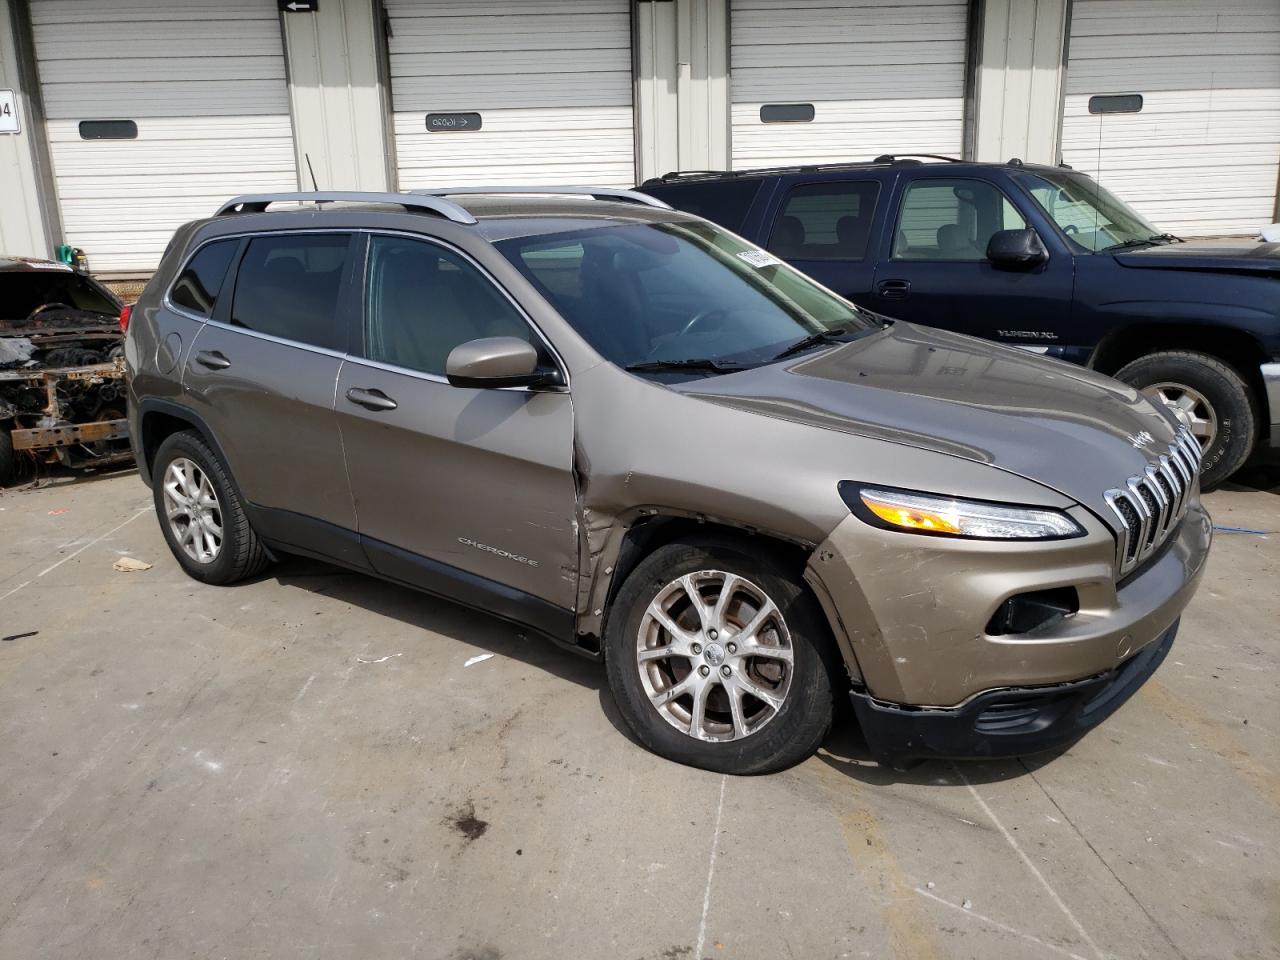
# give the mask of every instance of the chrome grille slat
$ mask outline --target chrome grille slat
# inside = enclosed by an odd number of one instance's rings
[[[1107,490],[1103,496],[1117,519],[1117,576],[1124,577],[1154,554],[1178,526],[1190,504],[1198,478],[1201,452],[1198,443],[1188,430],[1181,427],[1167,453],[1148,465],[1143,474],[1125,479],[1123,486]]]

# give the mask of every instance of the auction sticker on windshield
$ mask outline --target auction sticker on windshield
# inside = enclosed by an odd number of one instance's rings
[[[738,253],[737,257],[752,266],[758,268],[781,265],[781,261],[765,251],[761,250],[752,250]]]

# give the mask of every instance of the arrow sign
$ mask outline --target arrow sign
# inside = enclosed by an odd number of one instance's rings
[[[282,12],[290,13],[311,12],[317,12],[319,0],[278,0],[278,9]]]

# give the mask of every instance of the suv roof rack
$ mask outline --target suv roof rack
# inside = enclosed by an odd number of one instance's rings
[[[654,186],[686,180],[746,178],[760,176],[847,170],[894,163],[919,164],[922,158],[954,163],[966,162],[958,158],[933,154],[883,154],[869,161],[854,160],[816,164],[797,164],[736,170],[706,170],[672,171],[644,181],[644,186]]]
[[[517,186],[470,186],[414,189],[410,192],[416,195],[432,197],[442,197],[468,195],[555,195],[578,196],[599,200],[616,200],[632,202],[662,209],[672,209],[670,205],[654,197],[630,189],[588,186],[556,186],[521,185]]]
[[[883,154],[875,158],[874,163],[891,163],[901,160],[932,159],[952,163],[959,163],[964,162],[958,158],[942,155],[923,153],[900,153],[898,154]]]
[[[438,197],[404,193],[369,192],[359,191],[324,191],[320,192],[288,192],[246,195],[235,197],[223,204],[214,216],[233,214],[263,212],[272,203],[314,203],[319,204],[331,202],[376,203],[402,206],[407,210],[424,210],[438,214],[455,223],[473,225],[479,221],[459,205]]]

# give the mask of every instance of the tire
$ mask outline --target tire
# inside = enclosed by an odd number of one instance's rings
[[[269,560],[265,547],[252,528],[237,490],[222,462],[200,435],[193,430],[174,433],[164,440],[156,454],[153,476],[153,499],[162,532],[175,558],[186,573],[194,579],[213,585],[229,585],[256,575],[266,567]],[[220,538],[212,535],[213,528],[192,520],[193,515],[199,518],[207,516],[220,531]],[[179,508],[179,514],[171,520],[168,515],[171,503]],[[206,493],[211,493],[213,502],[209,505]],[[184,537],[189,532],[194,534],[189,542]],[[216,539],[216,549],[209,548]]]
[[[1190,426],[1193,419],[1204,451],[1200,477],[1201,487],[1206,492],[1217,487],[1245,463],[1253,451],[1259,414],[1254,393],[1235,369],[1217,358],[1193,351],[1164,351],[1142,357],[1126,365],[1115,374],[1116,378],[1142,391],[1154,400],[1171,407],[1182,422]],[[1206,443],[1205,431],[1212,436]]]
[[[21,469],[17,454],[13,447],[11,434],[14,424],[12,420],[0,421],[0,487],[10,486],[19,482],[23,473]]]
[[[671,543],[654,551],[631,572],[613,600],[605,630],[606,673],[615,702],[632,732],[650,751],[677,762],[709,770],[740,775],[774,772],[803,761],[819,747],[831,726],[834,712],[833,689],[839,667],[829,630],[814,597],[796,577],[752,546],[716,541]],[[790,647],[791,660],[743,654],[734,640],[764,606],[764,598],[775,606],[756,634],[775,650]],[[708,619],[700,626],[693,599],[680,581],[687,577],[702,599]],[[650,613],[651,602],[663,610],[672,626],[688,629],[681,640]],[[708,602],[722,595],[726,584],[731,584],[728,610],[718,618]],[[660,706],[656,701],[680,685],[704,688],[706,694],[681,693]],[[698,728],[708,740],[692,736],[697,696],[704,696],[705,711]],[[780,701],[776,708],[750,694],[740,681]],[[679,648],[683,651],[666,658],[651,651]],[[641,645],[654,659],[640,664]],[[706,669],[705,681],[694,678]]]

